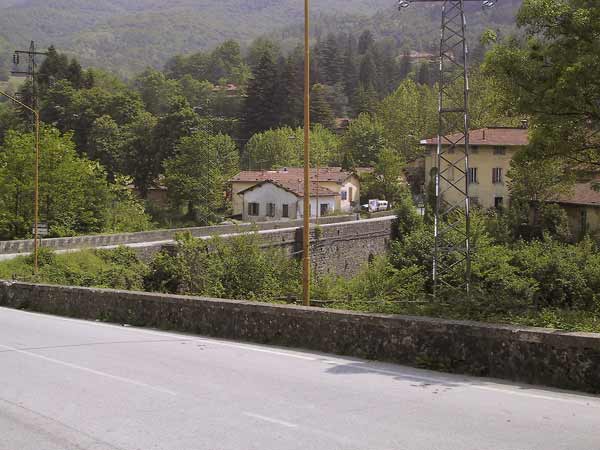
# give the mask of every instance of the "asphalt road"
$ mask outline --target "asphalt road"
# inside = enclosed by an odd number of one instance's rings
[[[600,401],[597,397],[476,378],[454,376],[392,365],[320,354],[46,316],[0,308],[0,450],[108,450],[292,450],[600,450]]]

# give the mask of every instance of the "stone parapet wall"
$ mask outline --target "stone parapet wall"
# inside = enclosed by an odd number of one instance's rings
[[[299,348],[430,368],[451,372],[470,374],[591,392],[600,394],[600,334],[569,333],[537,328],[517,327],[418,317],[366,314],[341,311],[226,300],[94,289],[0,282],[0,306],[79,318],[186,332],[207,336]]]
[[[256,229],[261,230],[302,226],[302,220],[292,220],[290,221],[262,222],[254,224],[247,223],[236,225],[220,225],[201,227],[160,230],[142,232],[105,235],[91,235],[61,238],[42,239],[42,246],[58,250],[66,250],[104,247],[111,246],[168,241],[173,240],[176,234],[189,231],[193,236],[198,237],[235,233],[246,230]],[[0,255],[8,255],[33,252],[34,240],[15,240],[13,241],[0,241]],[[321,223],[342,223],[356,220],[356,215],[338,216],[326,217],[319,219]]]

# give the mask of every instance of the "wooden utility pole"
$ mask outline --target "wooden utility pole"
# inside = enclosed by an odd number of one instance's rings
[[[311,271],[310,248],[310,147],[310,16],[309,0],[305,0],[305,6],[304,67],[304,214],[303,237],[303,304],[310,307],[310,285]]]

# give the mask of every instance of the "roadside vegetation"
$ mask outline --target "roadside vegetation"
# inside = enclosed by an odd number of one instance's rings
[[[498,239],[511,232],[498,233],[499,227],[510,227],[509,222],[481,213],[475,213],[472,222],[474,240],[472,294],[470,298],[447,291],[433,300],[431,278],[431,252],[433,237],[429,216],[419,216],[407,195],[398,208],[397,237],[392,243],[389,252],[372,260],[352,279],[314,275],[312,282],[312,296],[320,306],[366,312],[416,315],[546,327],[574,331],[600,332],[600,250],[597,242],[588,237],[576,244],[563,243],[549,226],[538,238],[527,240],[521,238],[509,244]],[[177,250],[158,253],[148,264],[140,261],[133,250],[123,247],[113,250],[89,250],[65,254],[56,254],[45,248],[41,254],[39,274],[34,277],[31,256],[0,263],[0,279],[13,279],[79,286],[89,286],[280,303],[292,303],[301,298],[301,268],[299,262],[278,250],[265,250],[260,247],[260,237],[255,233],[224,239],[216,237],[210,241],[194,239],[188,233],[177,237]],[[457,272],[448,276],[462,276],[458,265]]]

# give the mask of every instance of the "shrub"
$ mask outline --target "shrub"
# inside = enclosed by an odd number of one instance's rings
[[[299,290],[300,271],[298,263],[280,251],[272,250],[263,251],[260,247],[257,234],[245,234],[225,239],[215,237],[208,241],[194,239],[188,234],[177,236],[177,247],[173,255],[163,252],[156,256],[150,265],[151,269],[146,284],[149,289],[175,293],[201,295],[230,298],[268,301],[292,293],[297,294]]]
[[[7,279],[15,279],[53,284],[77,286],[138,290],[143,289],[143,279],[147,269],[145,264],[140,261],[133,250],[123,247],[112,250],[86,250],[72,253],[56,254],[50,249],[42,247],[39,254],[39,273],[34,276],[32,255],[17,258],[0,263],[0,278]]]

